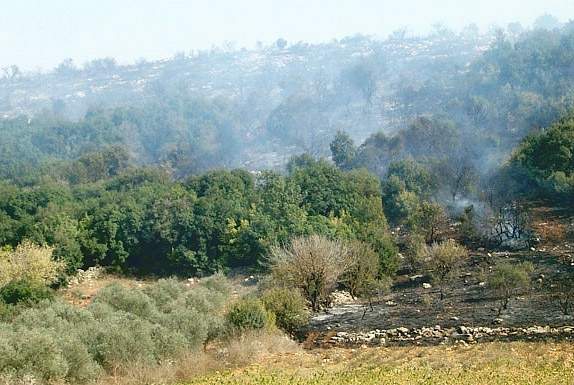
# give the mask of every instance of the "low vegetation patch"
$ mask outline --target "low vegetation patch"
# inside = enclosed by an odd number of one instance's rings
[[[143,289],[132,289],[116,284],[103,288],[87,308],[74,307],[60,300],[50,301],[44,300],[33,306],[16,308],[0,325],[0,377],[15,380],[29,379],[41,383],[67,382],[76,384],[92,381],[106,374],[116,374],[129,371],[132,366],[155,366],[167,361],[172,361],[201,350],[202,345],[221,334],[224,327],[224,308],[230,291],[224,277],[216,276],[204,280],[192,290],[174,279],[162,280]],[[9,300],[23,296],[33,297],[34,291],[22,282],[2,288],[3,299]],[[262,304],[258,307],[266,314]]]
[[[215,385],[238,384],[244,385],[255,384],[337,385],[356,384],[368,385],[391,384],[426,384],[457,385],[462,384],[475,385],[492,384],[549,385],[570,384],[574,381],[573,360],[574,349],[570,343],[557,344],[535,343],[492,343],[463,348],[442,347],[424,348],[409,347],[401,348],[362,349],[355,352],[335,349],[318,353],[308,353],[303,355],[274,357],[262,363],[244,369],[225,372],[197,379],[189,384]]]

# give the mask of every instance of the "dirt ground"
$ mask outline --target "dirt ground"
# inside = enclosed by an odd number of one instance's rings
[[[438,287],[424,288],[423,284],[431,283],[430,277],[407,275],[399,276],[390,293],[373,304],[373,309],[366,309],[365,304],[358,302],[339,304],[314,317],[308,330],[316,332],[343,331],[363,331],[401,327],[416,328],[438,325],[442,327],[454,327],[459,325],[476,326],[491,326],[495,321],[509,327],[525,327],[535,325],[559,326],[574,323],[572,317],[563,315],[557,303],[553,302],[543,290],[549,279],[568,264],[574,262],[574,216],[571,209],[541,206],[531,210],[531,226],[541,241],[535,248],[520,252],[511,252],[491,250],[474,251],[455,282],[446,291],[446,298],[441,302]],[[512,299],[508,309],[498,314],[499,303],[485,283],[488,273],[493,266],[503,261],[513,263],[529,261],[534,265],[534,284],[530,290]]]

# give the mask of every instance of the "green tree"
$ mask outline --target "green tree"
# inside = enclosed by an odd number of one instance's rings
[[[507,309],[511,298],[528,289],[531,283],[529,274],[532,272],[533,268],[531,264],[527,263],[518,264],[502,263],[497,265],[488,279],[488,285],[496,294],[500,300],[500,305],[498,309],[498,314]]]
[[[354,159],[356,155],[356,148],[354,143],[350,136],[346,133],[342,131],[338,131],[334,139],[330,144],[330,148],[332,156],[334,162],[340,169],[345,170],[350,170],[353,166]]]

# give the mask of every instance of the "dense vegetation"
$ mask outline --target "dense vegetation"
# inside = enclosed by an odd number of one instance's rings
[[[193,81],[177,83],[189,67],[201,71],[199,63],[234,63],[248,53],[227,52],[172,59],[156,82],[131,103],[125,94],[80,114],[67,113],[63,100],[30,116],[9,114],[0,121],[0,321],[0,377],[23,380],[29,376],[47,382],[85,382],[134,363],[154,365],[179,358],[217,339],[240,338],[249,331],[273,332],[276,326],[293,336],[307,324],[310,314],[330,305],[334,289],[343,289],[368,303],[388,291],[397,272],[427,278],[445,301],[472,249],[531,249],[538,238],[529,224],[528,204],[536,197],[567,207],[574,196],[574,131],[572,54],[574,31],[571,23],[560,28],[540,28],[519,32],[515,29],[485,37],[493,42],[485,52],[477,55],[479,36],[472,28],[457,36],[441,27],[427,38],[432,55],[401,61],[393,50],[403,51],[419,45],[421,38],[408,38],[398,32],[383,43],[359,36],[319,47],[344,58],[340,64],[322,65],[324,58],[307,57],[311,48],[301,44],[289,46],[284,41],[255,55],[275,60],[295,57],[310,65],[288,64],[284,73],[271,66],[253,77],[211,79],[206,92]],[[205,279],[191,291],[175,279],[163,280],[141,290],[114,285],[102,289],[84,309],[64,303],[56,294],[78,270],[96,266],[137,277],[202,277],[239,268],[266,274],[252,295],[231,298],[223,277]],[[498,315],[508,309],[510,300],[531,288],[531,265],[501,263],[490,266],[483,283],[500,303]],[[79,71],[68,62],[49,75],[66,80],[132,70],[102,59]],[[551,293],[559,302],[565,315],[573,309],[572,261],[563,261],[559,279],[550,284]],[[262,167],[253,160],[268,143],[276,159]],[[387,370],[353,372],[346,379],[388,376]],[[0,84],[9,89],[34,81],[14,75]],[[426,376],[426,368],[407,372],[415,380]],[[543,365],[544,381],[554,375]],[[334,380],[320,375],[312,381]]]
[[[396,251],[389,237],[382,204],[380,184],[376,178],[363,171],[343,172],[323,161],[304,159],[304,166],[294,163],[288,176],[267,172],[255,176],[245,171],[214,171],[179,182],[172,181],[165,173],[158,169],[122,168],[110,154],[95,153],[64,165],[54,173],[68,173],[63,177],[69,181],[89,180],[83,183],[63,183],[59,175],[45,175],[35,183],[25,186],[3,183],[0,187],[0,244],[14,247],[26,240],[53,246],[55,257],[67,263],[69,270],[96,265],[109,266],[125,272],[189,275],[210,273],[236,266],[257,267],[272,245],[285,242],[293,236],[317,233],[345,239],[360,239],[372,245],[389,271],[396,268]],[[91,174],[86,179],[84,172]]]
[[[174,359],[192,350],[196,350],[209,340],[223,333],[226,326],[222,313],[229,291],[227,284],[222,277],[214,277],[206,280],[192,292],[175,280],[161,280],[144,290],[128,289],[119,285],[112,285],[101,290],[93,303],[84,310],[61,301],[44,301],[31,308],[19,309],[11,314],[2,314],[4,319],[0,326],[0,378],[6,381],[22,378],[31,378],[48,383],[67,381],[71,383],[82,383],[96,379],[105,371],[110,373],[132,365],[151,365],[169,359]]]

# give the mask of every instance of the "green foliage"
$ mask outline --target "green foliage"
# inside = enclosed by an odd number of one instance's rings
[[[4,303],[13,305],[22,303],[25,304],[30,304],[37,303],[43,300],[49,300],[53,299],[54,295],[51,289],[40,284],[31,282],[27,280],[11,281],[0,288],[0,301],[4,302]]]
[[[380,276],[380,265],[379,256],[366,243],[356,241],[348,244],[350,265],[342,275],[340,281],[353,297],[359,297],[366,298],[370,297],[372,292],[376,285],[376,283]]]
[[[231,330],[242,332],[249,330],[254,330],[268,328],[272,328],[275,324],[275,318],[274,313],[266,309],[263,303],[257,299],[251,298],[243,298],[232,305],[226,314],[226,318]]]
[[[225,303],[227,283],[219,277],[202,281],[191,290],[174,280],[162,280],[143,289],[130,289],[116,285],[104,288],[87,308],[78,308],[58,300],[38,302],[34,307],[21,309],[8,320],[0,325],[0,376],[11,376],[17,380],[31,375],[41,383],[82,383],[94,381],[103,373],[116,374],[118,370],[136,365],[153,365],[165,360],[171,360],[200,347],[211,339],[217,337],[223,330],[215,326],[224,324],[223,312]]]
[[[500,300],[499,314],[508,308],[509,301],[512,297],[529,288],[531,283],[529,274],[532,272],[533,268],[532,264],[526,262],[521,264],[503,263],[497,265],[488,279],[488,285],[496,294]]]
[[[416,272],[421,271],[424,267],[425,263],[425,259],[428,253],[428,250],[425,238],[423,235],[415,233],[410,233],[405,242],[405,250],[404,254],[405,258],[405,262],[407,266],[412,272]]]
[[[428,250],[426,258],[427,260],[426,267],[434,280],[440,287],[440,293],[441,301],[444,297],[446,285],[455,279],[458,269],[468,256],[468,252],[466,248],[460,245],[454,240],[450,239],[440,243],[434,243]]]
[[[293,333],[308,323],[309,319],[309,313],[305,299],[298,290],[294,290],[290,288],[273,288],[265,291],[261,296],[261,300],[267,310],[274,314],[276,323],[279,328],[289,333]]]
[[[356,155],[356,148],[354,143],[350,136],[344,132],[339,131],[333,140],[330,144],[330,148],[332,156],[334,162],[340,169],[347,170],[351,169],[353,165],[354,159]]]
[[[108,175],[96,182],[88,183],[82,178],[77,184],[67,185],[54,181],[42,182],[26,188],[3,182],[0,187],[0,243],[14,246],[26,239],[53,246],[53,258],[66,263],[68,274],[79,268],[100,265],[131,273],[163,275],[205,275],[237,266],[257,266],[275,243],[287,243],[291,237],[317,233],[351,239],[368,237],[367,242],[379,242],[387,232],[386,221],[382,208],[379,180],[364,171],[344,172],[323,161],[311,161],[294,168],[288,177],[267,171],[256,177],[243,170],[219,170],[188,178],[185,182],[173,181],[162,171],[146,168],[130,168],[119,171],[117,176]],[[377,252],[388,255],[389,247],[377,247],[372,243]],[[99,154],[95,159],[104,160]],[[116,163],[111,156],[108,161]]]
[[[514,155],[513,161],[524,167],[542,190],[562,194],[571,194],[574,190],[574,116],[570,115],[555,123],[548,129],[541,133],[529,136],[525,138]]]

